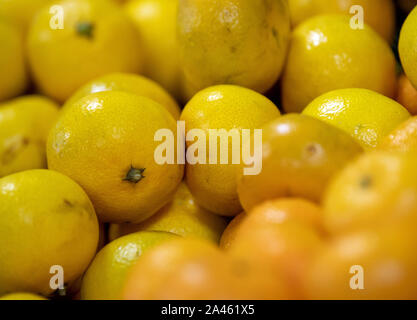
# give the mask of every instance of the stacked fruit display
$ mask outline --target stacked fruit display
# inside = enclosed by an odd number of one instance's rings
[[[22,300],[65,299],[105,300],[198,299],[417,299],[417,117],[417,13],[417,1],[369,0],[65,0],[0,0],[0,299]]]

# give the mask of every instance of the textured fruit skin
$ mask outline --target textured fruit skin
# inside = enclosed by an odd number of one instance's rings
[[[409,15],[403,25],[401,30],[399,42],[399,52],[403,68],[407,76],[416,89],[417,87],[417,6]]]
[[[417,173],[415,167],[417,156],[413,154],[401,154],[381,152],[374,152],[365,154],[340,172],[329,185],[323,201],[324,213],[324,226],[329,233],[336,234],[360,228],[373,227],[378,225],[389,224],[405,217],[417,215]]]
[[[377,149],[393,152],[393,151],[404,152],[417,152],[417,117],[415,116],[402,123],[387,136],[381,143]]]
[[[47,299],[38,295],[30,293],[14,293],[6,295],[0,297],[0,300],[17,300],[21,301],[28,300],[47,300]]]
[[[174,197],[173,201],[160,210],[154,215],[141,224],[129,224],[111,225],[109,229],[109,238],[112,240],[124,235],[139,231],[161,231],[170,232],[185,237],[192,237],[210,241],[217,244],[223,231],[226,227],[226,220],[198,206],[185,183],[181,183]]]
[[[396,100],[398,102],[402,105],[413,115],[417,115],[417,89],[413,86],[408,78],[407,78],[405,74],[401,75],[398,81]]]
[[[263,148],[262,159],[263,167],[261,173],[256,176],[245,176],[240,169],[237,181],[239,198],[244,209],[247,213],[257,205],[267,200],[288,197],[304,198],[316,202],[320,201],[325,188],[330,178],[346,164],[362,152],[362,148],[347,134],[342,131],[314,118],[297,114],[290,114],[279,118],[263,126]]]
[[[26,33],[33,18],[38,11],[43,7],[52,2],[52,0],[0,0],[0,19],[4,19],[18,28],[22,33]]]
[[[28,80],[25,62],[23,38],[16,28],[12,25],[0,20],[0,37],[1,41],[0,52],[0,68],[1,72],[0,77],[0,102],[17,96],[25,90]]]
[[[381,229],[370,229],[358,231],[341,236],[334,240],[320,253],[303,279],[306,297],[308,299],[350,300],[354,299],[365,300],[375,299],[380,300],[417,299],[417,278],[415,272],[417,265],[417,259],[415,253],[417,249],[417,239],[414,224],[403,223],[398,225],[390,225]],[[349,272],[354,265],[363,267],[364,290],[352,290],[350,286],[351,278],[355,275]]]
[[[120,238],[110,243],[106,246],[98,253],[89,267],[83,278],[81,293],[81,300],[120,300],[123,288],[128,272],[144,252],[166,241],[169,241],[177,238],[177,236],[169,233],[161,232],[138,232]]]
[[[293,28],[310,17],[318,15],[335,13],[340,14],[348,14],[352,17],[354,16],[350,12],[350,8],[355,5],[359,5],[362,6],[364,13],[364,21],[367,24],[380,34],[383,38],[389,42],[392,42],[395,30],[395,8],[393,0],[288,0],[291,14],[291,21]]]
[[[58,117],[58,106],[52,101],[42,96],[28,95],[12,100],[0,105],[0,177],[21,171],[32,169],[39,169],[46,168],[46,140],[50,129],[53,125]]]
[[[178,99],[182,98],[182,73],[179,58],[179,50],[176,38],[176,31],[178,4],[178,0],[136,0],[128,2],[125,6],[125,11],[135,25],[138,31],[145,60],[144,71],[145,75],[159,83]],[[169,53],[169,58],[166,57]]]
[[[91,198],[101,222],[121,223],[126,222],[138,223],[148,218],[171,200],[183,176],[183,166],[176,164],[157,165],[154,156],[155,149],[162,143],[154,140],[155,133],[160,129],[169,129],[176,135],[176,122],[162,106],[147,98],[123,92],[110,91],[92,94],[76,102],[62,113],[56,124],[51,130],[47,144],[48,168],[64,173],[79,183]],[[124,180],[131,168],[146,169],[142,174],[146,177],[135,183]]]
[[[186,164],[186,182],[199,205],[212,212],[226,216],[234,216],[242,211],[236,189],[237,164],[232,164],[232,146],[229,138],[229,164],[220,164],[220,145],[218,141],[218,164],[209,164],[209,129],[224,129],[228,131],[232,129],[250,129],[252,134],[254,129],[259,129],[266,123],[280,116],[279,110],[270,100],[256,92],[242,87],[231,85],[219,85],[202,90],[191,99],[182,112],[180,120],[185,121],[186,133],[194,129],[202,129],[206,134],[206,150],[207,164]],[[195,142],[187,141],[187,148]]]
[[[8,293],[21,291],[36,292],[46,295],[51,294],[50,281],[51,277],[50,268],[55,265],[61,265],[64,270],[65,283],[70,283],[82,275],[95,254],[98,242],[98,222],[92,205],[82,188],[69,178],[57,172],[45,170],[31,170],[3,177],[0,182],[0,295]]]
[[[203,0],[199,1],[187,0],[180,0],[177,26],[182,66],[190,97],[201,89],[218,84],[233,84],[247,87],[262,93],[272,87],[281,73],[287,51],[290,28],[288,5],[286,1],[278,0],[255,1],[249,0],[232,0],[228,1],[216,0]]]
[[[240,226],[245,219],[247,215],[244,211],[233,218],[227,226],[223,233],[221,238],[220,241],[220,248],[224,249],[228,249],[234,241],[235,239]]]
[[[325,93],[333,90],[347,88],[364,88],[376,91],[389,97],[394,97],[396,85],[396,61],[389,45],[374,31],[366,25],[364,29],[355,30],[350,27],[349,17],[342,15],[324,15],[311,18],[299,25],[293,32],[288,56],[282,79],[282,99],[284,109],[288,112],[301,112],[312,100]]]
[[[81,86],[93,79],[111,72],[129,72],[136,73],[141,71],[143,62],[137,33],[133,25],[124,14],[121,8],[111,1],[107,0],[64,0],[58,3],[64,9],[64,29],[54,29],[50,27],[51,14],[48,7],[42,9],[32,23],[28,36],[28,55],[31,69],[37,85],[43,93],[60,102],[64,102],[68,98]],[[90,36],[77,31],[77,27],[80,22],[92,24],[93,28]]]
[[[320,96],[309,104],[302,113],[304,114],[319,119],[341,129],[349,134],[366,149],[372,149],[378,146],[381,140],[400,124],[410,118],[409,112],[401,105],[395,101],[377,93],[366,89],[342,89],[329,92]]]
[[[105,91],[120,91],[137,94],[151,99],[165,107],[175,119],[179,119],[180,115],[180,109],[177,103],[172,96],[163,89],[158,83],[139,75],[124,73],[111,73],[98,78],[91,81],[80,88],[67,100],[63,108],[64,109],[78,100],[90,94]]]

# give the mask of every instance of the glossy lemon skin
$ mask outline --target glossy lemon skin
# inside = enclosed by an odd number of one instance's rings
[[[243,175],[241,169],[237,178],[237,182],[239,198],[244,209],[247,213],[257,205],[267,200],[290,197],[304,198],[314,202],[320,202],[326,186],[332,176],[339,171],[342,167],[361,153],[362,149],[350,136],[342,131],[314,118],[297,114],[290,114],[277,119],[263,126],[263,146],[262,161],[263,165],[261,173],[255,176]]]
[[[55,265],[63,266],[64,274],[64,282],[69,283],[80,277],[85,270],[95,254],[98,242],[98,222],[92,205],[82,188],[69,178],[57,172],[45,170],[31,170],[3,177],[0,182],[0,294],[23,291],[36,292],[45,295],[51,294],[54,290],[50,288],[50,281],[51,277],[50,268]]]
[[[172,96],[163,89],[158,83],[139,75],[124,73],[111,73],[98,78],[91,81],[80,88],[67,100],[63,108],[64,109],[78,100],[90,94],[106,91],[121,91],[135,94],[149,98],[159,103],[167,109],[175,119],[178,119],[180,115],[180,109],[177,103]]]
[[[175,235],[163,232],[138,232],[120,238],[110,243],[99,252],[94,259],[83,278],[81,293],[81,299],[86,300],[120,300],[123,287],[125,283],[127,275],[130,269],[138,260],[144,252],[166,241],[172,240],[178,238]]]
[[[112,240],[124,235],[140,231],[163,231],[173,233],[185,237],[191,237],[198,238],[218,243],[221,235],[226,227],[226,220],[202,208],[197,205],[185,183],[181,183],[176,193],[172,202],[160,210],[153,216],[140,224],[129,224],[111,225],[109,231],[109,238]]]
[[[417,299],[415,267],[417,267],[417,261],[415,253],[417,248],[417,239],[414,224],[404,223],[397,225],[390,225],[384,228],[375,230],[374,228],[353,232],[339,237],[331,241],[329,245],[322,250],[303,278],[306,298],[315,300],[319,299],[342,300],[388,300]],[[352,266],[359,266],[363,269],[364,290],[352,290],[350,286],[352,277],[358,272],[350,273]]]
[[[92,94],[77,101],[63,112],[50,133],[47,144],[48,168],[64,173],[79,183],[91,198],[101,222],[121,223],[126,222],[138,223],[148,218],[171,200],[183,176],[183,165],[177,164],[158,165],[154,156],[156,148],[162,143],[154,140],[155,133],[161,129],[169,129],[174,135],[174,144],[176,149],[176,122],[166,109],[150,99],[136,95],[117,91],[109,91]],[[132,168],[144,170],[143,177],[136,183],[132,180],[126,180]]]
[[[0,20],[0,37],[1,41],[0,52],[0,68],[1,72],[0,77],[0,102],[10,99],[24,92],[26,88],[28,80],[25,58],[23,38],[17,29],[12,25]]]
[[[19,300],[17,301],[31,300],[35,301],[36,300],[47,300],[47,299],[38,295],[30,293],[11,293],[13,294],[8,294],[1,297],[0,296],[0,300]]]
[[[379,146],[378,149],[387,151],[410,152],[417,152],[417,118],[415,116],[402,123],[395,129],[386,137],[384,139]]]
[[[190,97],[201,89],[218,84],[233,84],[247,87],[262,93],[272,87],[281,73],[287,51],[290,28],[288,5],[286,1],[278,0],[255,1],[249,0],[233,0],[229,1],[211,0],[196,1],[182,0],[179,3],[178,23],[177,27],[181,58],[186,83]]]
[[[68,98],[81,86],[93,79],[111,72],[129,72],[136,73],[141,71],[143,62],[137,33],[134,27],[124,14],[121,8],[109,0],[64,0],[55,4],[61,5],[64,11],[64,29],[55,29],[50,26],[51,15],[48,7],[41,10],[32,23],[28,36],[28,54],[30,65],[35,82],[41,91],[46,95],[60,102],[64,102]],[[79,31],[81,23],[92,28],[90,33]]]
[[[178,4],[178,0],[137,0],[129,1],[125,6],[125,11],[137,28],[140,38],[142,48],[144,52],[144,59],[146,62],[144,68],[144,74],[159,83],[178,99],[182,98],[182,73],[179,60],[179,50],[176,37],[176,31]]]
[[[301,112],[312,100],[325,93],[333,90],[347,88],[363,88],[373,90],[389,97],[394,97],[396,85],[396,61],[389,45],[373,30],[367,26],[363,29],[354,30],[350,26],[349,17],[342,15],[323,15],[311,18],[299,25],[293,32],[288,56],[282,79],[282,99],[284,109],[288,112]]]
[[[324,224],[329,233],[335,234],[356,229],[392,223],[405,217],[417,215],[417,183],[415,167],[416,155],[411,153],[400,153],[374,152],[364,155],[341,171],[330,183],[323,202],[324,212]]]
[[[364,16],[364,21],[390,43],[393,39],[395,28],[395,8],[393,0],[288,0],[291,14],[291,22],[293,27],[295,27],[307,19],[313,16],[332,13],[343,14],[350,14],[351,18],[355,15],[350,12],[352,6],[357,5],[361,6],[363,8]]]
[[[417,87],[417,35],[417,8],[416,6],[409,15],[403,25],[401,30],[399,42],[399,52],[403,68],[406,74],[416,89]]]
[[[236,189],[237,164],[232,164],[231,143],[229,138],[229,164],[220,164],[220,143],[218,143],[218,155],[217,164],[209,164],[210,129],[224,129],[228,131],[232,129],[239,129],[242,137],[242,129],[249,129],[252,134],[254,129],[259,129],[266,123],[280,116],[279,110],[270,100],[258,93],[249,89],[232,85],[219,85],[202,90],[185,106],[180,119],[185,121],[186,133],[194,129],[202,129],[206,134],[206,164],[186,164],[186,181],[197,203],[204,208],[215,213],[226,216],[234,216],[242,211]],[[195,142],[187,141],[187,148]]]
[[[400,124],[410,118],[409,112],[401,105],[395,101],[375,92],[364,89],[343,89],[330,92],[320,96],[308,105],[303,112],[303,114],[314,117],[337,127],[351,135],[356,140],[366,149],[372,149],[378,146],[381,140]]]
[[[20,97],[0,105],[0,177],[25,170],[46,168],[46,140],[50,129],[58,118],[58,107],[53,101],[41,96],[32,95]]]

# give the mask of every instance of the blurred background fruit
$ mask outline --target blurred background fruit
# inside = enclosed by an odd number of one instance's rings
[[[93,94],[79,100],[65,110],[50,133],[47,145],[48,168],[67,174],[80,184],[91,198],[101,222],[121,223],[126,222],[139,223],[150,217],[170,201],[183,177],[183,166],[179,164],[167,164],[161,165],[157,163],[154,154],[160,143],[153,138],[159,129],[171,130],[173,137],[173,147],[176,153],[176,122],[166,109],[159,104],[147,98],[133,94],[117,91],[107,91]]]
[[[157,82],[178,99],[183,99],[183,94],[182,81],[183,81],[181,68],[179,60],[179,51],[176,34],[178,6],[178,0],[134,0],[127,2],[124,10],[134,23],[138,32],[145,62],[144,67],[144,74]]]
[[[46,298],[30,293],[14,293],[12,294],[5,295],[1,297],[0,296],[0,300],[21,300],[19,301],[26,300],[47,300]]]
[[[410,115],[406,109],[398,103],[382,95],[372,91],[364,89],[342,89],[329,92],[318,97],[307,106],[303,112],[303,114],[319,119],[337,127],[349,134],[366,149],[371,149],[376,147],[380,142],[384,138],[395,128],[400,124],[410,118]]]
[[[5,22],[0,19],[0,37],[1,41],[0,52],[0,68],[1,72],[0,81],[0,102],[17,96],[23,93],[26,88],[28,80],[25,59],[24,46],[22,36],[14,26]]]
[[[284,109],[288,112],[300,112],[314,99],[323,94],[332,90],[347,88],[363,88],[370,89],[393,98],[395,94],[396,84],[396,63],[394,55],[389,46],[375,31],[365,25],[363,30],[350,28],[350,20],[348,16],[340,15],[324,15],[311,18],[303,22],[293,31],[287,60],[282,79],[282,102]]]
[[[33,18],[37,12],[48,4],[52,3],[52,0],[0,0],[0,20],[5,20],[17,27],[23,33],[21,34],[26,34],[30,24]]]
[[[309,18],[317,15],[328,14],[348,14],[352,17],[354,13],[351,12],[351,7],[357,5],[362,6],[364,15],[364,21],[390,43],[393,39],[395,28],[395,7],[392,0],[288,0],[291,16],[291,21],[293,28]]]
[[[220,84],[231,84],[243,86],[264,93],[274,85],[281,73],[283,67],[288,44],[290,29],[290,23],[288,5],[286,1],[280,0],[255,1],[249,0],[214,1],[210,0],[193,1],[188,0],[179,0],[178,27],[178,38],[181,56],[181,61],[186,83],[189,89],[189,97],[209,86]]]
[[[263,165],[261,173],[255,176],[244,175],[241,169],[238,174],[238,191],[240,202],[247,213],[257,205],[267,200],[288,197],[300,197],[319,203],[325,188],[330,178],[349,162],[362,152],[362,148],[348,134],[321,121],[304,115],[290,114],[281,117],[263,126],[263,148],[262,161]]]
[[[186,124],[186,135],[194,129],[201,129],[205,134],[206,155],[201,156],[206,163],[190,164],[186,166],[186,182],[197,203],[204,208],[219,215],[234,216],[242,211],[236,189],[236,179],[238,164],[232,164],[233,148],[228,138],[227,150],[216,140],[218,144],[217,151],[216,164],[210,164],[210,130],[226,130],[226,133],[219,132],[220,140],[227,137],[228,131],[233,129],[238,131],[237,136],[242,140],[242,129],[250,130],[251,133],[266,123],[280,116],[279,110],[270,100],[256,92],[242,87],[230,85],[223,85],[210,87],[200,92],[191,99],[182,112],[181,118]],[[221,164],[220,157],[222,153],[228,152],[228,164]],[[240,142],[238,150],[240,162],[243,148]],[[188,149],[194,144],[195,140],[186,142]]]
[[[400,103],[402,105],[413,115],[417,115],[417,90],[411,83],[407,77],[404,74],[399,77],[397,91],[396,101]]]
[[[373,228],[379,225],[390,225],[399,220],[417,217],[417,173],[415,166],[417,159],[417,155],[410,153],[401,154],[381,152],[367,153],[342,170],[333,180],[330,184],[323,200],[324,212],[324,224],[327,231],[335,235],[360,228]]]
[[[405,73],[416,89],[417,87],[417,27],[417,6],[409,15],[403,25],[401,29],[400,37],[399,42],[399,52],[401,60]]]
[[[64,29],[50,28],[51,16],[48,6],[41,10],[34,20],[30,28],[28,36],[28,54],[31,68],[36,84],[43,93],[59,102],[63,102],[73,94],[78,88],[94,78],[113,72],[129,72],[136,73],[142,71],[143,57],[135,28],[120,8],[111,0],[64,0],[55,3],[62,6],[64,14]]]
[[[344,299],[382,299],[386,300],[417,299],[417,278],[415,272],[417,265],[417,259],[415,253],[417,246],[417,238],[414,225],[406,224],[390,225],[380,229],[371,229],[356,232],[337,238],[319,254],[305,277],[304,287],[307,299],[329,299],[333,300]],[[350,285],[354,276],[350,271],[353,265],[361,267],[365,290],[352,290]]]
[[[135,94],[149,98],[165,107],[176,120],[180,117],[180,109],[174,98],[161,87],[158,83],[139,75],[124,73],[111,73],[95,79],[89,82],[77,90],[65,103],[64,108],[71,105],[78,100],[90,94],[105,91],[121,91]]]
[[[113,240],[127,234],[140,231],[163,231],[173,233],[185,237],[191,237],[200,238],[218,244],[221,236],[227,224],[225,219],[206,210],[198,206],[185,183],[181,183],[176,192],[173,201],[160,210],[150,218],[140,224],[114,224],[109,227],[109,239]]]
[[[177,238],[174,234],[163,232],[137,232],[120,238],[111,242],[98,253],[89,267],[83,278],[81,293],[81,299],[86,300],[120,300],[123,288],[128,273],[130,269],[144,252],[162,243]]]
[[[29,95],[10,100],[0,105],[0,177],[25,170],[46,168],[46,142],[49,131],[58,117],[58,106],[52,101],[45,97],[34,95]]]
[[[57,172],[45,170],[32,170],[10,175],[0,179],[0,201],[1,205],[0,226],[0,295],[12,292],[28,291],[48,295],[53,293],[50,285],[51,275],[50,271],[52,266],[57,265],[62,266],[64,273],[64,279],[66,284],[79,278],[88,266],[95,254],[98,242],[98,223],[92,204],[80,186],[67,177]]]

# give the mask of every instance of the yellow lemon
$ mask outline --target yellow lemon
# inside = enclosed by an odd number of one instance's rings
[[[379,150],[380,149],[388,151],[413,152],[417,152],[417,117],[415,116],[406,121],[401,124],[387,136],[383,140],[379,146]]]
[[[38,11],[53,0],[0,0],[0,18],[4,19],[12,23],[16,26],[25,34],[33,18]]]
[[[417,7],[416,6],[412,12],[409,15],[403,25],[401,30],[399,42],[399,51],[402,64],[405,72],[408,77],[416,89],[417,87]]]
[[[149,219],[139,225],[131,224],[111,225],[109,231],[109,238],[112,240],[124,235],[139,231],[162,231],[169,232],[186,237],[195,237],[211,241],[218,243],[223,231],[226,227],[226,220],[203,209],[196,204],[186,184],[182,182],[175,195],[174,200]]]
[[[139,75],[124,73],[111,73],[93,80],[83,86],[74,93],[65,103],[64,108],[72,104],[76,101],[90,94],[105,91],[122,91],[137,94],[151,99],[159,103],[167,109],[175,119],[178,119],[180,115],[180,109],[177,103],[170,94],[165,91],[158,83]]]
[[[35,294],[29,293],[14,293],[6,295],[0,297],[0,300],[21,300],[19,301],[28,300],[47,300],[45,298]]]
[[[363,14],[364,21],[388,41],[391,42],[393,38],[395,30],[395,6],[392,0],[289,0],[289,4],[291,16],[291,22],[294,27],[310,17],[323,14],[337,13],[340,14],[350,14],[354,18],[358,13]],[[361,10],[356,6],[362,6]]]
[[[45,170],[32,170],[10,175],[0,179],[0,294],[23,291],[35,292],[47,295],[54,291],[50,286],[50,281],[54,273],[50,273],[54,265],[62,268],[65,283],[72,282],[82,275],[95,254],[98,242],[98,224],[94,209],[89,199],[81,187],[67,177],[57,172]]]
[[[375,92],[364,89],[343,89],[330,92],[320,96],[308,105],[303,112],[303,114],[311,116],[326,122],[339,128],[345,131],[358,141],[363,147],[368,149],[375,148],[380,142],[386,136],[402,122],[410,118],[410,114],[405,108],[395,101]]]
[[[291,43],[287,61],[282,80],[282,99],[284,109],[288,112],[301,112],[312,100],[321,95],[332,90],[347,88],[363,88],[370,89],[390,97],[395,96],[396,80],[396,61],[389,45],[373,30],[365,25],[364,29],[351,29],[349,17],[342,15],[323,15],[308,19],[297,27],[292,34]]]
[[[257,175],[245,175],[243,169],[239,170],[237,177],[237,190],[242,206],[248,214],[256,206],[268,200],[291,197],[304,198],[316,202],[320,202],[326,187],[331,178],[349,162],[361,153],[362,149],[356,141],[344,132],[312,117],[296,114],[288,114],[268,123],[262,127],[262,171]],[[242,163],[242,168],[247,165]]]
[[[272,87],[281,73],[287,51],[290,28],[288,4],[282,0],[267,0],[263,1],[243,0],[216,1],[208,0],[194,1],[182,0],[179,3],[178,23],[177,27],[182,66],[188,91],[193,93],[210,86],[220,84],[233,84],[247,87],[262,93]]]
[[[203,90],[193,97],[183,110],[181,118],[185,123],[187,135],[195,129],[203,130],[205,138],[186,142],[189,149],[196,144],[204,143],[202,152],[206,150],[205,155],[199,163],[191,164],[189,160],[186,167],[186,181],[197,203],[209,211],[226,216],[234,216],[242,211],[237,194],[236,180],[238,164],[233,162],[232,149],[239,151],[239,160],[240,160],[243,148],[243,143],[236,146],[236,140],[242,137],[242,130],[248,130],[252,134],[254,129],[259,129],[266,123],[280,116],[278,108],[267,98],[256,92],[242,87],[230,85],[219,85]],[[222,154],[228,157],[226,165],[221,163]],[[217,157],[209,152],[211,148],[217,150]],[[214,136],[213,130],[218,130],[219,139]],[[220,140],[216,148],[212,143]],[[234,145],[230,144],[230,139]],[[229,135],[233,138],[228,139]]]
[[[25,89],[28,81],[25,63],[24,49],[23,40],[20,34],[15,27],[0,20],[0,37],[1,41],[0,52],[0,68],[1,72],[0,77],[0,102],[14,97],[22,93]]]
[[[154,155],[161,142],[155,141],[155,134],[161,129],[167,129],[175,135],[173,144],[176,140],[176,122],[166,109],[157,103],[147,98],[128,93],[116,91],[94,93],[79,100],[65,110],[50,133],[47,145],[48,168],[64,173],[72,178],[82,186],[90,197],[98,214],[100,221],[118,223],[129,222],[138,223],[148,218],[171,200],[183,176],[183,166],[178,164],[160,164]]]
[[[135,24],[138,31],[144,54],[145,65],[144,70],[145,75],[159,83],[177,98],[182,98],[182,74],[179,59],[178,45],[176,39],[176,24],[178,4],[178,0],[135,0],[127,2],[125,9],[127,14]]]
[[[28,52],[31,69],[37,85],[43,93],[59,101],[63,102],[81,86],[95,78],[111,72],[140,72],[142,64],[142,56],[136,31],[133,25],[127,18],[120,7],[108,0],[64,0],[53,4],[61,6],[64,14],[51,17],[50,6],[43,8],[35,18],[30,28],[28,36]]]
[[[341,171],[329,185],[324,198],[324,224],[327,230],[334,234],[364,227],[371,227],[381,224],[388,224],[409,217],[417,217],[417,175],[416,166],[417,156],[413,154],[400,153],[373,152],[364,155]]]
[[[120,238],[110,243],[101,250],[94,259],[83,278],[81,290],[81,299],[86,300],[120,300],[124,284],[125,284],[127,275],[130,269],[137,261],[144,252],[166,241],[172,240],[178,238],[174,234],[162,232],[138,232]]]
[[[46,140],[50,129],[58,118],[58,107],[55,103],[44,97],[35,95],[21,97],[0,105],[0,177],[10,174],[30,169],[46,168]]]

